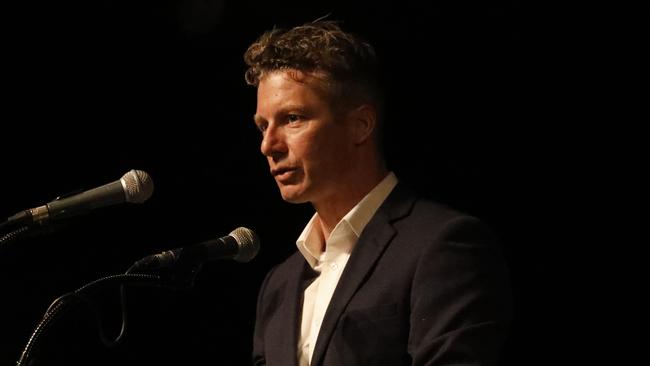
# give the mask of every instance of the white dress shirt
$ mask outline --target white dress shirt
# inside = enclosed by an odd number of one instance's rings
[[[297,351],[299,366],[309,366],[323,319],[328,305],[351,253],[366,225],[396,185],[398,181],[395,174],[391,172],[339,221],[323,245],[323,235],[319,217],[317,213],[313,216],[297,240],[297,247],[311,267],[319,273],[318,277],[305,289],[302,314],[301,329]],[[325,251],[320,250],[325,247]]]

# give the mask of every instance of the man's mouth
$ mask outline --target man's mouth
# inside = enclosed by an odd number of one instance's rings
[[[289,179],[293,173],[296,169],[294,168],[276,168],[271,171],[272,175],[279,181],[283,181]]]

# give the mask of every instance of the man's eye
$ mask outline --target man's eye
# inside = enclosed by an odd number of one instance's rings
[[[259,131],[263,133],[267,129],[267,125],[263,124],[261,124],[257,126]]]
[[[288,115],[287,116],[287,121],[291,123],[294,122],[296,122],[300,120],[300,116],[295,114],[290,114]]]

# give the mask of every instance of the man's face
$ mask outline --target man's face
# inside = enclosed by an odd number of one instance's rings
[[[271,173],[274,177],[284,200],[294,203],[310,202],[314,203],[332,198],[336,191],[342,188],[350,174],[349,163],[354,144],[345,123],[333,110],[320,85],[320,80],[303,73],[297,82],[288,71],[275,71],[263,77],[258,87],[255,121],[263,136],[261,151],[267,158]]]

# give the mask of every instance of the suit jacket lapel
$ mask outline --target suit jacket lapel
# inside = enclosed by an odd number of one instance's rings
[[[271,348],[279,351],[273,359],[277,360],[277,364],[289,366],[297,366],[297,352],[285,352],[285,350],[296,350],[301,322],[302,304],[304,289],[306,288],[308,281],[313,280],[314,276],[313,272],[302,256],[298,253],[298,259],[300,262],[294,275],[289,278],[286,285],[286,295],[282,301],[279,318],[286,322],[279,335],[273,342],[277,342],[275,347]]]
[[[387,198],[367,225],[357,243],[342,274],[325,314],[319,333],[312,359],[311,366],[321,365],[326,350],[334,330],[342,313],[354,294],[361,285],[396,233],[391,223],[409,213],[415,198],[410,191],[398,184]]]

